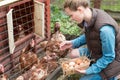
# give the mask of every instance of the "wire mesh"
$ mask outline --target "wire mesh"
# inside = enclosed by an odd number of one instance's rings
[[[27,39],[28,40],[24,42],[17,47],[14,55],[11,55],[9,52],[8,35],[7,24],[6,15],[8,11],[8,9],[13,9],[13,19],[14,37],[15,41],[17,41],[19,37],[19,36],[24,35],[25,35],[24,38],[27,35],[31,34],[34,30],[34,23],[33,18],[34,20],[33,16],[34,8],[33,0],[23,0],[17,3],[12,4],[8,6],[4,6],[0,7],[0,64],[4,64],[3,65],[5,69],[5,73],[2,74],[7,74],[7,75],[10,79],[11,80],[19,74],[19,75],[25,70],[18,71],[19,67],[20,64],[23,64],[21,63],[17,63],[19,62],[19,58],[21,49],[25,47],[30,41],[33,36],[32,36]],[[29,51],[30,51],[34,49],[29,49]],[[21,26],[22,30],[20,28]],[[18,73],[15,72],[19,71],[18,72]],[[0,75],[1,77],[1,72]]]
[[[7,8],[1,8],[0,6],[0,64],[4,64],[3,65],[5,69],[5,72],[3,74],[7,74],[7,75],[9,79],[9,80],[13,80],[17,77],[25,72],[27,72],[26,69],[28,67],[32,65],[29,65],[23,69],[21,69],[19,68],[22,63],[22,62],[19,61],[19,57],[21,56],[21,50],[30,43],[31,39],[34,38],[34,40],[36,40],[35,37],[36,39],[35,34],[33,37],[34,28],[34,4],[33,0],[20,0],[20,1],[13,3],[10,4],[5,7]],[[13,24],[15,44],[16,45],[14,53],[12,54],[9,53],[8,35],[7,24],[6,15],[7,13],[10,9],[13,9],[12,15],[13,19]],[[44,13],[46,17],[45,18],[46,22],[45,22],[46,27],[50,25],[47,24],[49,23],[49,19],[47,18],[51,17],[47,14],[50,14],[48,9],[49,7],[50,6],[46,6],[47,5],[49,4],[48,1],[43,2],[45,3],[45,8],[45,13]],[[30,48],[26,53],[35,49],[36,47],[33,48]],[[50,27],[48,27],[46,31],[46,35],[47,33],[50,29]],[[19,38],[23,37],[21,38],[24,38],[20,40]],[[2,74],[0,73],[0,78]],[[36,44],[34,45],[36,46]],[[33,64],[32,62],[31,64]],[[27,80],[26,78],[25,80]],[[36,42],[37,44],[37,41]]]
[[[29,34],[32,32],[33,32],[34,28],[34,23],[33,18],[34,20],[33,16],[34,8],[33,1],[28,1],[30,2],[26,2],[18,5],[13,5],[15,6],[11,7],[13,10],[13,19],[14,33],[14,38],[16,42],[23,34],[24,36]]]
[[[0,49],[2,49],[6,47],[7,47],[8,43],[7,42],[8,38],[6,37],[8,37],[7,33],[8,35],[7,30],[7,26],[6,19],[6,15],[5,15],[7,12],[7,7],[0,7]]]

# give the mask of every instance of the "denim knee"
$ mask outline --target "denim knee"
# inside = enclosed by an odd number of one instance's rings
[[[82,76],[79,80],[103,80],[101,76],[98,74],[89,74],[91,75],[86,75]],[[109,79],[107,80],[117,80],[117,78],[115,77],[113,77]]]
[[[101,76],[98,74],[89,74],[91,75],[86,75],[82,76],[79,80],[102,80]]]
[[[90,54],[89,50],[87,49],[89,48],[85,48],[81,47],[79,49],[80,56],[89,56]]]

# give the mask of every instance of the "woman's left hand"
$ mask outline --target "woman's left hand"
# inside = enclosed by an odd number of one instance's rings
[[[75,69],[76,72],[79,73],[85,74],[86,72],[86,70]]]

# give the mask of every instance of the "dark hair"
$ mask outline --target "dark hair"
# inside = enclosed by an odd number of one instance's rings
[[[64,7],[65,8],[63,9],[68,8],[73,11],[76,11],[79,6],[81,6],[85,7],[85,8],[89,6],[89,1],[87,0],[65,0]]]

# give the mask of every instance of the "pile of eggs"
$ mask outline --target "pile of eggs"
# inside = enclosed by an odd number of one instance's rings
[[[75,74],[75,69],[85,69],[89,67],[90,61],[87,57],[81,57],[79,58],[72,59],[65,61],[64,60],[61,64],[61,65],[63,72],[64,75],[68,75]]]

